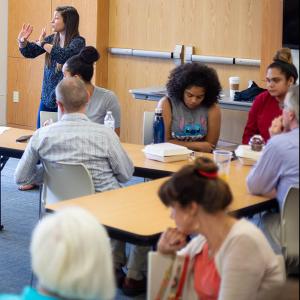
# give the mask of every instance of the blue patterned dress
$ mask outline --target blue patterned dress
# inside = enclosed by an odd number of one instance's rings
[[[78,36],[73,38],[67,46],[63,48],[58,45],[53,46],[52,50],[50,54],[50,67],[45,64],[41,96],[41,103],[39,111],[57,111],[57,107],[55,93],[55,89],[58,83],[62,80],[63,76],[62,71],[57,69],[57,64],[63,65],[69,58],[79,53],[81,49],[85,47],[85,40],[82,36]],[[22,55],[27,58],[34,58],[46,52],[45,50],[34,43],[28,42],[25,48],[19,48]],[[45,42],[52,45],[55,35],[55,34],[45,37]],[[38,128],[39,126],[39,113],[38,115]]]

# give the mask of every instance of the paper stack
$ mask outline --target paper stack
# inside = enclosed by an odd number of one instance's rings
[[[155,160],[163,162],[172,162],[176,161],[187,160],[193,151],[190,150],[186,147],[169,143],[162,143],[158,144],[154,144],[148,145],[142,150],[145,154],[145,156],[149,159]]]
[[[237,149],[235,151],[236,156],[239,158],[240,162],[244,164],[245,165],[254,165],[259,159],[261,157],[262,151],[259,151],[261,152],[251,150],[251,146],[247,145],[239,145]]]

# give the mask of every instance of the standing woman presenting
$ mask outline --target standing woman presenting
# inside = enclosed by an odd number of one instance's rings
[[[34,28],[29,24],[27,25],[23,25],[18,37],[19,48],[22,55],[27,58],[34,58],[46,52],[45,59],[45,63],[40,105],[38,113],[37,123],[37,127],[40,128],[40,111],[57,112],[57,107],[55,95],[55,89],[57,85],[63,77],[62,66],[66,61],[66,60],[74,55],[78,54],[85,45],[85,39],[79,35],[79,15],[76,9],[71,6],[60,6],[55,9],[53,18],[51,23],[54,33],[46,37],[46,31],[44,27],[38,41],[34,42],[29,42],[28,40]]]

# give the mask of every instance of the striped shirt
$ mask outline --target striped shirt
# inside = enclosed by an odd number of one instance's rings
[[[132,177],[134,167],[132,162],[122,147],[118,137],[114,131],[99,124],[94,123],[89,120],[85,114],[73,113],[64,115],[61,120],[51,125],[38,129],[31,138],[17,167],[15,174],[15,180],[17,184],[41,183],[43,176],[43,169],[41,165],[37,165],[39,160],[45,160],[51,162],[83,163],[89,171],[93,179],[95,190],[98,192],[114,189],[121,187],[121,183],[126,182]]]

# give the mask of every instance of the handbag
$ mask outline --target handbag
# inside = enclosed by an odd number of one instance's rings
[[[234,101],[247,102],[253,102],[256,96],[265,91],[265,89],[261,88],[253,81],[250,87],[240,92],[235,92],[234,99]]]

